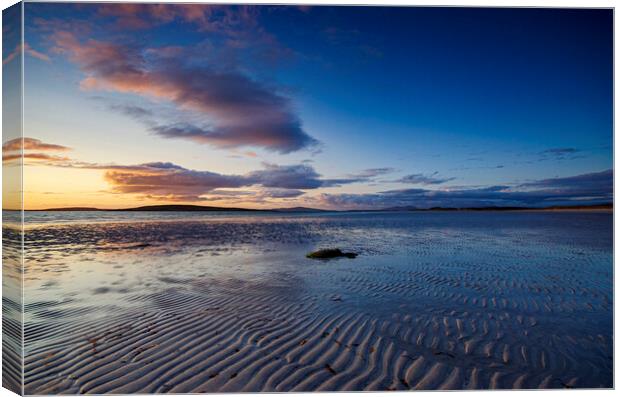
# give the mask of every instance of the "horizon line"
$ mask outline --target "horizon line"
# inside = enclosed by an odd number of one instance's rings
[[[328,209],[298,206],[292,207],[256,208],[230,207],[212,206],[189,204],[158,204],[142,206],[122,208],[105,208],[74,206],[62,207],[56,207],[40,209],[23,209],[3,208],[2,211],[26,211],[33,212],[56,211],[78,212],[79,211],[119,211],[148,211],[157,212],[176,211],[254,211],[258,212],[281,211],[288,211],[292,212],[301,211],[334,212],[352,212],[375,211],[419,211],[444,210],[520,210],[587,209],[613,209],[614,203],[609,201],[608,203],[592,204],[566,205],[554,205],[543,207],[521,206],[491,206],[469,207],[446,207],[438,206],[425,208],[404,206],[396,207],[356,209]]]

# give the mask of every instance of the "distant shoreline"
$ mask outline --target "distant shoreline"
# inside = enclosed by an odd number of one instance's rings
[[[285,208],[263,209],[234,208],[190,205],[158,205],[137,207],[118,209],[103,209],[91,207],[67,207],[31,210],[23,210],[29,212],[78,212],[76,211],[119,212],[125,211],[132,212],[258,212],[271,213],[275,212],[284,213],[310,213],[333,212],[351,213],[362,212],[460,212],[466,211],[470,212],[483,211],[543,211],[547,212],[578,211],[613,211],[613,203],[595,205],[535,207],[478,207],[458,208],[446,207],[418,208],[399,207],[394,208],[359,210],[329,210],[301,207]],[[18,209],[3,209],[3,211],[21,211]]]

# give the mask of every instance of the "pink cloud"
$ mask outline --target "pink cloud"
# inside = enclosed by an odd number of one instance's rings
[[[3,58],[2,64],[5,65],[13,60],[22,53],[22,52],[35,58],[44,61],[49,62],[50,58],[45,54],[35,50],[27,43],[24,43],[23,47],[21,44],[17,45],[15,49],[4,59]]]
[[[122,3],[97,4],[97,12],[100,16],[114,18],[118,27],[125,29],[144,29],[178,20],[196,25],[200,30],[226,32],[231,33],[235,26],[244,25],[254,25],[256,17],[255,7],[249,6],[237,6],[210,4],[150,4]]]
[[[79,85],[86,90],[105,90],[134,94],[150,98],[172,102],[180,108],[201,113],[213,122],[208,128],[178,123],[153,127],[155,133],[166,138],[180,138],[221,147],[256,146],[279,152],[286,153],[315,145],[316,141],[305,132],[298,117],[294,114],[290,100],[274,90],[236,71],[220,71],[207,66],[190,66],[183,62],[183,56],[168,57],[169,51],[179,51],[166,48],[162,57],[154,49],[144,50],[128,45],[100,41],[91,39],[81,43],[71,32],[61,31],[54,34],[55,52],[65,54],[82,69],[86,76]]]

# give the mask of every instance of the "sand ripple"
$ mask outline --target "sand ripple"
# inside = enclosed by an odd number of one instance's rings
[[[22,254],[22,236],[17,229],[10,227],[3,227],[2,235],[3,251],[2,261],[3,265],[2,271],[3,275],[2,318],[2,386],[18,394],[22,392],[22,375],[21,371],[22,361],[22,292],[21,288],[22,264],[21,258]],[[9,218],[6,213],[4,213],[5,219]]]
[[[64,257],[53,253],[58,247],[46,248],[44,235],[59,233],[53,228],[39,228],[30,239],[32,266],[26,271],[29,282],[40,287],[26,306],[26,394],[85,393],[148,393],[292,391],[397,390],[612,387],[612,314],[611,251],[606,232],[592,244],[583,234],[584,226],[571,218],[572,229],[561,222],[553,230],[548,220],[526,227],[520,224],[491,233],[473,221],[471,227],[447,225],[406,229],[399,219],[381,219],[381,228],[359,232],[359,222],[340,219],[322,236],[315,221],[304,225],[286,223],[282,230],[272,231],[273,223],[245,226],[245,230],[255,230],[239,240],[220,242],[221,235],[204,240],[214,226],[191,226],[203,238],[181,239],[182,244],[172,244],[170,233],[162,245],[162,230],[149,223],[148,232],[134,226],[106,226],[145,234],[138,249],[119,230],[88,231],[89,226],[80,226],[90,242],[97,235],[113,248],[109,253],[94,253],[88,245],[72,247]],[[306,249],[330,244],[337,235],[345,249],[358,247],[365,253],[353,261],[346,259],[325,263],[305,260]],[[71,291],[64,277],[92,267],[102,268],[100,285]],[[225,226],[237,232],[240,225]],[[41,276],[51,271],[57,276]]]

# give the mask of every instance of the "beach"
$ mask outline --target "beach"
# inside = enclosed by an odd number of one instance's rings
[[[118,213],[73,212],[26,212],[24,286],[25,394],[185,393],[224,392],[351,391],[573,388],[611,388],[613,384],[613,214],[609,211],[508,212],[383,212],[286,214],[278,213]],[[323,247],[358,253],[355,259],[312,260],[305,255]]]

